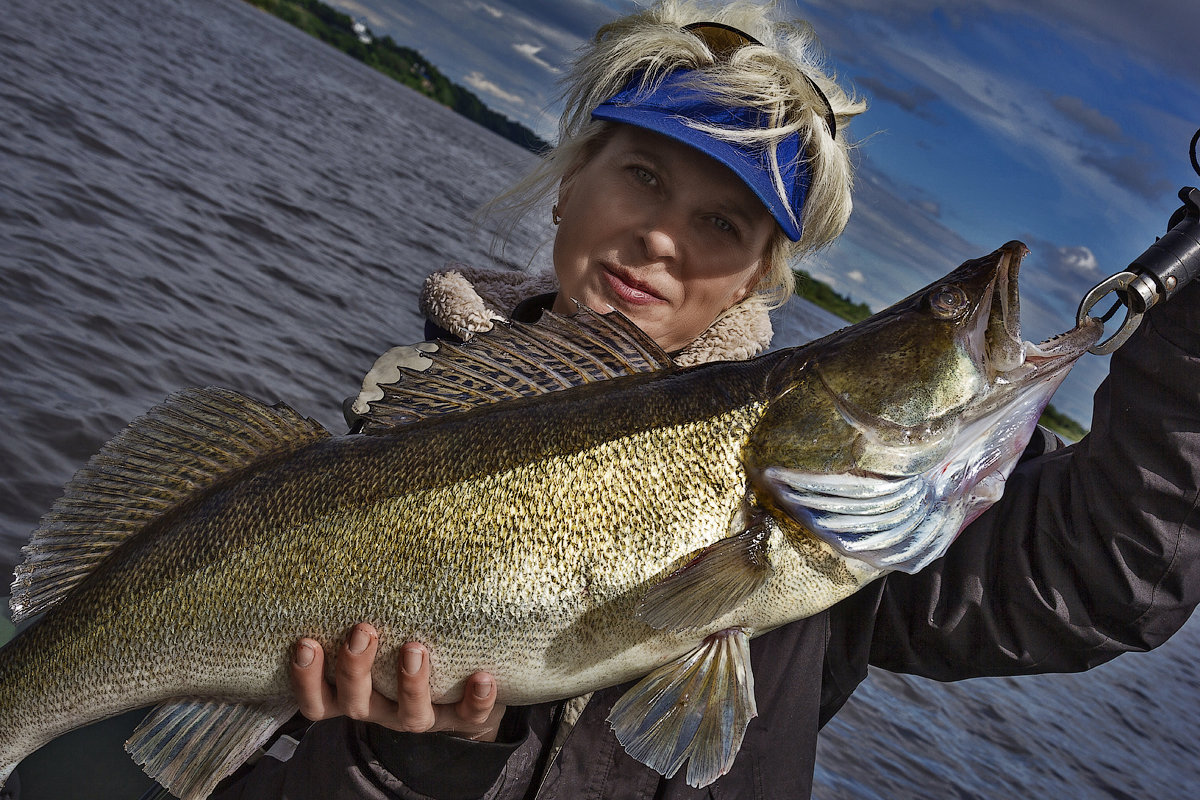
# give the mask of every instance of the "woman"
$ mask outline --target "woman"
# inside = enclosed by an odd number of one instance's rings
[[[731,772],[702,791],[686,786],[682,773],[667,780],[625,755],[606,724],[607,711],[627,687],[612,687],[585,698],[520,709],[498,707],[490,675],[473,675],[463,700],[447,707],[430,703],[428,655],[418,642],[405,646],[398,668],[398,703],[372,692],[369,673],[377,645],[372,628],[357,625],[336,657],[336,686],[323,681],[323,653],[312,641],[298,644],[291,674],[303,714],[318,722],[304,734],[293,756],[285,746],[227,783],[221,797],[587,798],[614,797],[808,797],[818,732],[864,677],[868,664],[943,679],[1086,669],[1124,652],[1152,648],[1180,627],[1200,599],[1200,534],[1196,507],[1200,452],[1197,388],[1200,384],[1200,289],[1195,287],[1150,314],[1142,331],[1113,358],[1111,377],[1098,393],[1093,436],[1068,449],[1040,440],[1011,477],[1003,499],[965,531],[942,559],[916,575],[891,574],[823,613],[756,638],[751,645],[759,718],[752,723]],[[771,334],[765,311],[791,293],[790,260],[828,243],[841,232],[849,212],[850,168],[840,128],[862,108],[818,70],[805,29],[769,22],[759,7],[700,8],[683,2],[667,3],[602,28],[572,74],[558,147],[508,201],[519,210],[555,190],[554,282],[461,269],[432,277],[421,300],[434,334],[467,337],[502,317],[532,320],[546,307],[570,312],[573,301],[621,310],[683,363],[749,357],[766,347]],[[399,347],[380,359],[351,410],[361,412],[397,364],[420,365],[419,351]]]

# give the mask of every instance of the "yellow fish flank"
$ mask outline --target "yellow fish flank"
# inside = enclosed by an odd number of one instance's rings
[[[365,435],[334,437],[293,411],[218,389],[182,391],[119,434],[71,482],[32,539],[12,592],[15,617],[42,615],[0,652],[0,776],[45,742],[72,728],[136,707],[158,705],[127,746],[148,772],[182,798],[202,798],[296,710],[287,681],[291,646],[312,635],[332,654],[351,625],[368,620],[381,632],[375,687],[394,697],[397,649],[412,639],[429,647],[435,700],[455,700],[467,676],[480,668],[494,673],[500,703],[525,704],[567,697],[645,676],[612,710],[613,729],[630,754],[668,775],[687,763],[689,783],[707,785],[728,770],[755,711],[747,639],[820,611],[891,569],[916,570],[940,554],[963,526],[994,500],[1051,392],[1099,331],[1082,328],[1037,347],[1016,339],[1016,269],[1023,249],[1012,243],[865,322],[815,343],[750,360],[680,370],[625,320],[589,314],[500,329],[460,347],[442,345],[429,372],[407,374],[372,410]]]

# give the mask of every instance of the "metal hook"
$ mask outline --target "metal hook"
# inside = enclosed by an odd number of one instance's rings
[[[1111,276],[1090,290],[1081,303],[1077,315],[1077,325],[1082,326],[1091,318],[1103,324],[1114,315],[1119,305],[1126,306],[1126,315],[1116,333],[1089,348],[1089,352],[1099,355],[1106,355],[1112,353],[1127,341],[1140,324],[1144,313],[1133,310],[1128,300],[1130,288],[1140,276],[1131,272],[1122,272]],[[1112,307],[1100,317],[1092,317],[1090,312],[1104,297],[1114,292],[1118,295]]]
[[[1185,285],[1200,274],[1200,190],[1185,186],[1178,194],[1183,204],[1172,216],[1168,224],[1168,231],[1123,271],[1109,277],[1091,289],[1080,304],[1077,314],[1077,324],[1082,325],[1090,319],[1104,323],[1114,316],[1118,305],[1124,305],[1128,311],[1116,334],[1090,347],[1089,352],[1100,355],[1112,353],[1127,341],[1139,325],[1145,312],[1158,302],[1169,299]],[[1090,313],[1100,300],[1112,292],[1118,296],[1112,307],[1102,317],[1091,317]],[[1197,159],[1197,145],[1200,140],[1199,129],[1190,142],[1190,159],[1193,167],[1200,175],[1200,163]]]

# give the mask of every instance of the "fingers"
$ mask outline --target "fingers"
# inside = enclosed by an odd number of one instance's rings
[[[377,711],[372,689],[371,669],[378,646],[378,634],[371,625],[363,623],[352,628],[339,651],[335,663],[335,689],[324,679],[324,649],[313,639],[303,639],[295,646],[290,672],[291,685],[302,714],[307,718],[315,721],[343,715],[356,719],[368,719]]]
[[[366,720],[371,718],[373,689],[371,672],[378,646],[378,634],[374,627],[366,623],[361,623],[353,627],[339,651],[335,663],[335,680],[337,701],[343,714],[353,719]]]
[[[397,665],[397,691],[395,703],[373,689],[372,666],[379,647],[378,633],[371,625],[364,623],[353,627],[338,652],[334,667],[334,687],[324,679],[324,651],[313,639],[302,639],[294,650],[290,673],[293,692],[304,716],[315,721],[340,715],[381,724],[396,730],[411,732],[445,731],[476,740],[494,741],[506,707],[496,704],[497,690],[494,678],[484,671],[468,677],[462,698],[454,704],[433,704],[430,684],[431,666],[428,650],[420,643],[408,643],[401,648]]]
[[[464,696],[455,706],[456,715],[461,722],[474,728],[478,728],[486,725],[494,710],[496,698],[495,682],[489,673],[479,672],[470,676],[464,689]]]
[[[401,649],[398,667],[398,684],[397,699],[392,721],[384,723],[398,730],[413,732],[423,732],[431,730],[435,725],[437,718],[431,698],[430,665],[427,651],[421,644],[409,642]]]
[[[492,676],[484,672],[477,672],[470,677],[465,685],[463,698],[453,706],[435,706],[442,714],[444,722],[439,722],[457,735],[479,741],[496,741],[506,708],[497,702],[497,688]]]
[[[496,685],[491,675],[485,672],[474,673],[467,680],[462,698],[454,704],[434,704],[431,697],[430,678],[431,667],[427,649],[418,643],[408,643],[401,650],[398,668],[398,692],[393,721],[380,721],[399,730],[414,732],[443,731],[482,741],[494,741],[505,710],[504,706],[496,704]]]
[[[319,644],[311,639],[303,639],[295,646],[290,671],[290,677],[293,693],[299,705],[299,710],[306,718],[315,721],[339,715],[340,713],[331,688],[324,678],[323,650]]]

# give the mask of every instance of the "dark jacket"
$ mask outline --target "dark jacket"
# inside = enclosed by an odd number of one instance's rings
[[[482,745],[441,735],[400,734],[340,718],[311,726],[288,762],[265,758],[227,783],[219,798],[497,798],[803,798],[811,792],[817,734],[866,676],[868,665],[942,680],[1085,670],[1130,651],[1145,651],[1162,643],[1185,622],[1200,598],[1200,281],[1149,313],[1137,334],[1112,357],[1110,375],[1096,394],[1091,434],[1077,444],[1040,453],[1036,443],[1009,479],[1002,499],[965,530],[944,557],[915,575],[891,573],[825,612],[761,636],[750,644],[759,717],[752,721],[732,771],[704,790],[686,786],[682,772],[668,781],[624,754],[605,721],[609,708],[628,686],[596,692],[551,764],[546,754],[565,708],[559,702],[509,711],[499,744]]]

